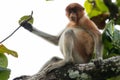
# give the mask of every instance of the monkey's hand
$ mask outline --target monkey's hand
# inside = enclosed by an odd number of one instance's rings
[[[30,31],[31,33],[33,30],[33,28],[31,24],[26,21],[24,21],[19,25]]]

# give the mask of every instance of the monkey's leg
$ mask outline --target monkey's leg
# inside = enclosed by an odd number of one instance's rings
[[[95,30],[92,34],[93,40],[94,38],[95,45],[94,49],[95,55],[95,59],[98,60],[102,60],[103,58],[102,59],[103,51],[103,47],[102,38],[102,34],[99,32],[95,32]]]
[[[32,76],[23,75],[23,76],[18,77],[12,80],[29,80],[27,79],[32,80],[42,77],[40,78],[46,77],[44,75],[45,73],[46,74],[43,70],[45,69],[48,65],[55,63],[62,60],[61,58],[57,57],[53,57],[53,58],[49,60],[49,61],[44,64],[40,71]],[[42,71],[44,72],[42,73]],[[42,75],[40,74],[43,74],[43,75]],[[33,78],[33,76],[34,76],[34,77]]]
[[[72,29],[67,30],[64,34],[64,39],[62,40],[64,40],[62,44],[63,44],[62,49],[63,54],[65,59],[64,60],[65,63],[73,62],[73,55],[72,54],[74,45],[74,41],[75,37],[74,33]]]
[[[96,45],[97,47],[96,52],[97,50],[96,54],[96,58],[102,60],[103,58],[103,46],[102,39],[102,35],[99,35],[99,36],[98,40],[99,39],[97,44]]]
[[[60,46],[64,56],[64,59],[56,62],[49,65],[45,68],[44,67],[44,72],[46,72],[46,73],[51,71],[52,70],[63,66],[67,63],[73,62],[74,61],[72,55],[73,50],[72,52],[73,48],[74,45],[72,44],[74,44],[73,41],[73,40],[75,36],[74,37],[74,32],[70,29],[71,30],[67,30],[67,31],[63,33],[61,38],[63,39],[60,39],[64,41],[60,41]]]
[[[54,56],[56,57],[54,57],[48,61],[44,64],[40,71],[44,70],[44,68],[45,68],[49,65],[57,62],[63,60],[61,58]]]

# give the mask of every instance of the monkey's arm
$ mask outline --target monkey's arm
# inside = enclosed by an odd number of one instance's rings
[[[102,40],[102,35],[98,28],[96,28],[98,27],[94,24],[95,23],[90,20],[86,20],[86,26],[87,24],[88,26],[88,30],[89,28],[88,32],[89,32],[89,30],[92,35],[94,39],[95,43],[95,48],[96,58],[98,59],[102,59],[103,49],[102,51],[103,47]],[[90,25],[88,25],[88,24],[89,24]]]
[[[24,23],[21,23],[21,26],[28,30],[34,34],[35,34],[50,42],[56,45],[58,45],[59,40],[59,36],[54,36],[41,31],[33,27],[30,23],[26,22],[22,22]]]
[[[54,36],[41,31],[33,27],[33,30],[31,31],[32,33],[37,35],[50,42],[56,45],[58,45],[59,40],[59,36]]]

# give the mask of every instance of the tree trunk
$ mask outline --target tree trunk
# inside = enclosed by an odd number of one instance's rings
[[[106,80],[107,78],[114,77],[118,75],[120,75],[120,56],[115,56],[117,57],[113,57],[106,59],[105,59],[102,61],[101,62],[97,61],[98,60],[85,64],[67,64],[64,66],[60,68],[55,69],[50,72],[46,74],[42,71],[43,72],[38,72],[38,73],[32,76],[23,76],[13,79],[16,80]],[[96,64],[99,63],[101,64]]]

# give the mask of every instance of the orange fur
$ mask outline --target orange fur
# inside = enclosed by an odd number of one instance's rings
[[[99,44],[101,44],[100,37],[101,39],[101,34],[96,26],[89,18],[85,16],[84,9],[80,4],[76,3],[71,3],[73,4],[68,5],[66,9],[66,15],[70,21],[67,26],[67,28],[73,28],[73,30],[75,34],[74,44],[73,55],[72,53],[73,57],[74,57],[75,60],[74,62],[79,62],[77,63],[81,62],[80,63],[82,62],[77,59],[76,61],[76,58],[75,56],[79,54],[80,57],[77,56],[78,58],[82,58],[83,59],[82,63],[89,62],[93,54],[94,48],[94,47],[99,48]],[[97,46],[94,45],[96,44]],[[72,11],[73,9],[73,13]],[[76,18],[78,19],[75,19]]]

